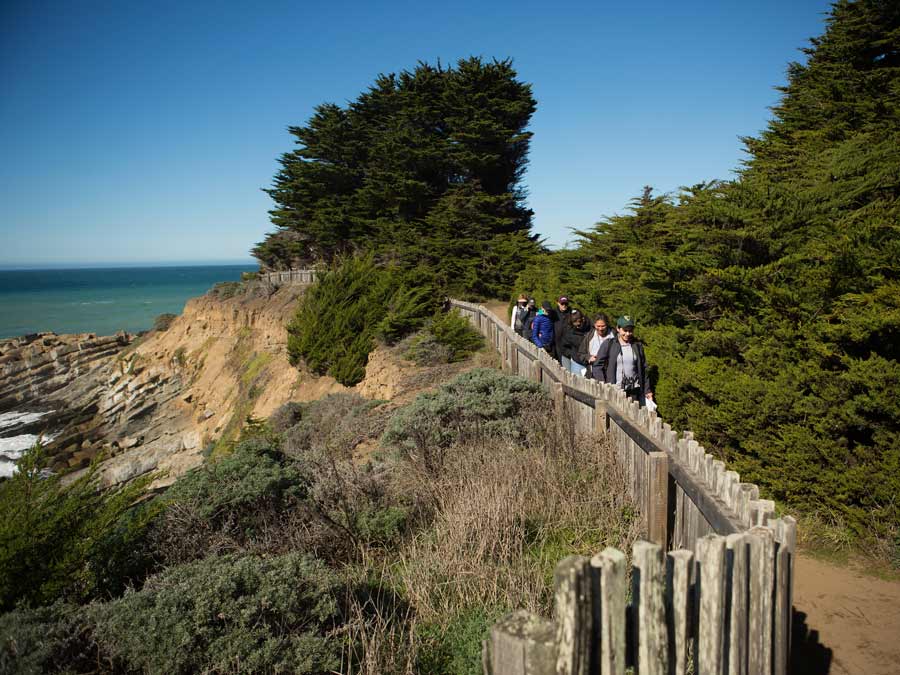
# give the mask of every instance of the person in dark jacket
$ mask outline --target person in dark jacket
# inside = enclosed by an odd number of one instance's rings
[[[584,337],[577,353],[577,360],[588,367],[587,377],[603,381],[604,377],[603,370],[597,363],[597,356],[604,341],[615,339],[616,335],[606,314],[600,313],[594,317],[593,327]]]
[[[566,296],[560,296],[557,301],[557,308],[551,313],[551,317],[554,327],[554,356],[561,364],[565,369],[569,370],[570,357],[563,356],[561,342],[562,336],[566,331],[570,314],[573,311]]]
[[[522,324],[521,329],[516,331],[519,335],[531,341],[533,328],[532,323],[537,313],[536,304],[534,298],[528,298],[525,308],[525,312],[522,316]]]
[[[649,375],[643,345],[634,335],[635,322],[630,316],[626,315],[619,318],[617,322],[617,339],[604,341],[597,356],[597,361],[603,370],[604,381],[624,389],[627,395],[645,405],[647,399],[653,400],[654,395],[650,388]]]
[[[561,356],[568,361],[570,371],[577,375],[585,376],[587,368],[585,363],[581,361],[578,352],[583,339],[590,331],[589,325],[582,313],[574,308],[569,315],[568,321],[564,323],[564,332],[559,342],[560,346]]]
[[[554,342],[554,327],[549,315],[552,310],[552,306],[548,301],[544,301],[541,307],[533,321],[532,342],[541,348],[545,349],[548,353],[552,353]]]

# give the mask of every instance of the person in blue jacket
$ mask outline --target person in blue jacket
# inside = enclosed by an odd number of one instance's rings
[[[549,301],[544,301],[533,322],[532,339],[533,343],[549,352],[552,352],[554,341],[554,327],[550,315],[552,311],[552,306]]]

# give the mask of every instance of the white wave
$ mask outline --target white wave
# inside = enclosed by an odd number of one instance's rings
[[[9,460],[16,461],[20,459],[25,450],[33,446],[41,437],[34,434],[24,434],[6,438],[0,438],[0,458],[5,458]],[[44,440],[50,440],[46,436]]]
[[[6,428],[23,424],[27,424],[37,420],[54,411],[38,412],[22,412],[10,411],[12,412],[0,413],[0,431]]]
[[[11,478],[15,473],[17,469],[16,464],[13,462],[4,458],[0,457],[0,478]]]

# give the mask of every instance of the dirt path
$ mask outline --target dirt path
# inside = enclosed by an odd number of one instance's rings
[[[849,568],[824,562],[801,552],[796,560],[794,593],[795,625],[803,624],[799,633],[795,629],[793,672],[838,675],[897,675],[900,671],[900,582],[883,580]]]

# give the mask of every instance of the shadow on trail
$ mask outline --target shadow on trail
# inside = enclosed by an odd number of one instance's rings
[[[826,675],[830,674],[833,657],[833,651],[819,641],[819,631],[810,629],[806,622],[807,614],[794,608],[792,622],[791,655],[790,674],[795,675]]]

